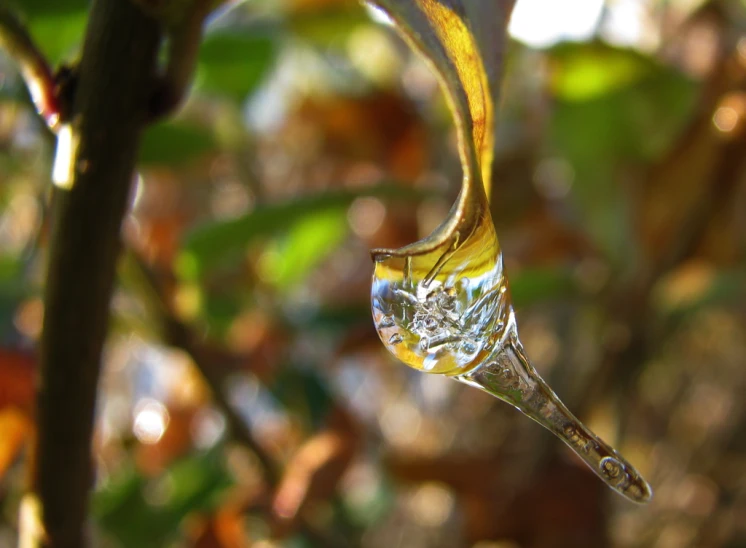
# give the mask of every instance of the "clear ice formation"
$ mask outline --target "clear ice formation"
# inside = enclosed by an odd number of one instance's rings
[[[573,415],[537,373],[526,356],[519,340],[506,279],[503,272],[502,257],[489,210],[481,210],[464,237],[453,225],[448,229],[449,238],[432,238],[437,243],[431,248],[426,247],[428,240],[397,250],[373,250],[375,265],[372,287],[372,312],[378,334],[388,350],[407,365],[427,372],[444,374],[485,391],[512,405],[559,437],[611,488],[634,502],[645,503],[652,497],[652,491],[640,474],[617,452],[594,434]]]

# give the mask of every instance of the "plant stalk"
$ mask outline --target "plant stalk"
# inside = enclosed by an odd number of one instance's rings
[[[31,465],[31,502],[28,506],[38,512],[39,532],[21,530],[21,541],[32,547],[77,548],[87,546],[86,520],[89,495],[95,476],[92,454],[92,438],[102,350],[107,330],[116,263],[121,247],[120,229],[130,196],[140,136],[148,116],[148,107],[156,77],[157,55],[162,36],[158,23],[141,12],[130,0],[94,0],[84,42],[70,124],[71,151],[58,150],[58,154],[69,154],[69,179],[55,189],[50,251],[45,290],[45,311],[41,344],[37,402],[38,437]]]

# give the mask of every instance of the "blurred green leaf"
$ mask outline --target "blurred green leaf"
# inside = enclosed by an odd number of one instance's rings
[[[261,265],[263,278],[269,281],[279,289],[284,289],[305,278],[311,269],[322,261],[344,240],[348,233],[348,227],[344,209],[334,209],[311,214],[295,223],[286,234],[269,251]]]
[[[690,298],[681,299],[675,302],[665,302],[658,293],[653,300],[659,313],[669,316],[675,320],[683,319],[689,316],[709,307],[725,306],[743,302],[746,295],[746,270],[737,268],[733,269],[726,269],[715,272],[712,279],[704,291]]]
[[[318,330],[339,331],[347,331],[356,326],[363,325],[370,326],[371,315],[370,304],[367,298],[358,304],[346,306],[322,307],[315,307],[286,319],[298,330]]]
[[[133,468],[121,471],[106,484],[93,498],[93,512],[100,526],[125,547],[160,548],[178,537],[182,520],[190,513],[207,511],[217,506],[221,493],[232,484],[232,479],[224,465],[221,447],[208,452],[192,455],[175,463],[161,476],[154,479],[146,478]]]
[[[566,42],[556,46],[547,52],[550,62],[551,72],[549,80],[553,96],[566,101],[581,101],[590,99],[629,85],[656,70],[657,64],[637,51],[617,48],[600,42],[592,43],[582,43]]]
[[[196,80],[196,86],[198,90],[232,98],[241,101],[257,88],[274,64],[278,49],[276,41],[271,34],[245,30],[239,31],[234,30],[208,33],[200,48]]]
[[[22,300],[32,294],[24,268],[23,257],[7,255],[0,255],[0,342],[6,342],[14,339],[17,335],[15,324],[16,311]]]
[[[30,32],[49,61],[53,64],[74,59],[83,40],[87,19],[87,12],[65,13],[57,15],[34,18],[29,24]]]
[[[187,238],[178,266],[179,273],[183,278],[194,279],[204,275],[208,270],[225,261],[240,257],[250,242],[255,238],[262,236],[271,236],[277,233],[291,229],[295,224],[318,214],[347,207],[357,198],[363,196],[373,196],[413,201],[426,197],[427,193],[393,185],[382,185],[354,191],[344,190],[334,190],[303,197],[287,202],[260,206],[250,213],[236,219],[209,223],[193,231]]]
[[[146,165],[167,165],[174,166],[183,164],[202,154],[216,150],[217,145],[212,135],[207,129],[181,122],[165,122],[149,127],[145,132],[142,139],[140,151],[140,163]]]
[[[558,298],[573,296],[577,290],[577,285],[572,270],[565,268],[536,268],[534,269],[525,269],[512,273],[510,277],[510,290],[514,303],[519,307]]]
[[[352,9],[346,7],[312,11],[308,13],[295,13],[287,20],[288,28],[297,36],[317,46],[342,48],[347,47],[347,38],[362,25],[370,25],[371,21],[362,8],[353,5]]]
[[[698,85],[679,71],[642,58],[636,53],[597,44],[582,44],[562,50],[561,60],[572,69],[572,55],[579,56],[579,79],[590,78],[595,84],[571,83],[571,76],[562,77],[568,82],[554,89],[559,91],[548,134],[549,149],[569,162],[574,172],[573,198],[580,208],[582,222],[601,249],[618,265],[631,255],[634,242],[629,226],[629,197],[622,183],[622,169],[634,169],[634,165],[654,161],[665,152],[686,123],[695,103]]]
[[[90,2],[86,0],[16,0],[15,4],[22,15],[35,42],[52,64],[56,64],[64,60],[69,60],[74,56],[83,40]]]
[[[209,325],[211,332],[216,335],[224,336],[230,328],[236,318],[247,306],[244,298],[243,300],[234,287],[227,287],[222,290],[215,290],[207,292],[203,297],[203,308],[202,313],[207,325]]]
[[[29,17],[33,17],[53,15],[75,13],[83,11],[84,13],[89,8],[90,0],[14,0],[14,4],[20,9]]]

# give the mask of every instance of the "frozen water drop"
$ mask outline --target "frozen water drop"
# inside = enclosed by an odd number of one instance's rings
[[[500,289],[504,284],[501,255],[492,224],[488,216],[473,234],[477,241],[472,245],[463,241],[463,248],[454,245],[452,241],[423,255],[399,256],[389,252],[383,260],[377,254],[371,296],[373,301],[379,334],[389,351],[412,367],[437,373],[460,374],[478,365],[478,357],[482,351],[490,351],[497,339],[488,337],[483,339],[483,333],[492,331],[495,322],[502,322],[510,312]],[[393,343],[389,328],[395,328],[402,338],[401,343]]]
[[[650,488],[630,464],[577,420],[540,377],[525,355],[517,335],[515,320],[503,271],[500,250],[489,215],[479,224],[458,247],[449,242],[425,248],[411,254],[394,251],[377,254],[371,293],[374,318],[379,335],[388,351],[411,367],[431,373],[452,375],[459,380],[480,388],[509,403],[560,437],[614,490],[637,502],[645,502],[651,498]]]

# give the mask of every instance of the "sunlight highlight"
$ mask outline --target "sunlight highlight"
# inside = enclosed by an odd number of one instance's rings
[[[604,0],[569,0],[562,2],[555,0],[518,0],[510,22],[508,30],[512,37],[533,47],[540,48],[547,47],[562,40],[584,40],[590,38],[596,31],[603,9]]]
[[[69,191],[72,186],[73,177],[72,160],[74,151],[73,142],[73,133],[71,124],[64,124],[59,130],[55,155],[52,172],[52,181],[57,187]]]
[[[170,419],[168,411],[163,404],[155,400],[149,399],[145,399],[138,404],[135,411],[135,417],[133,427],[133,432],[139,441],[144,444],[155,444],[161,439],[166,430]]]

